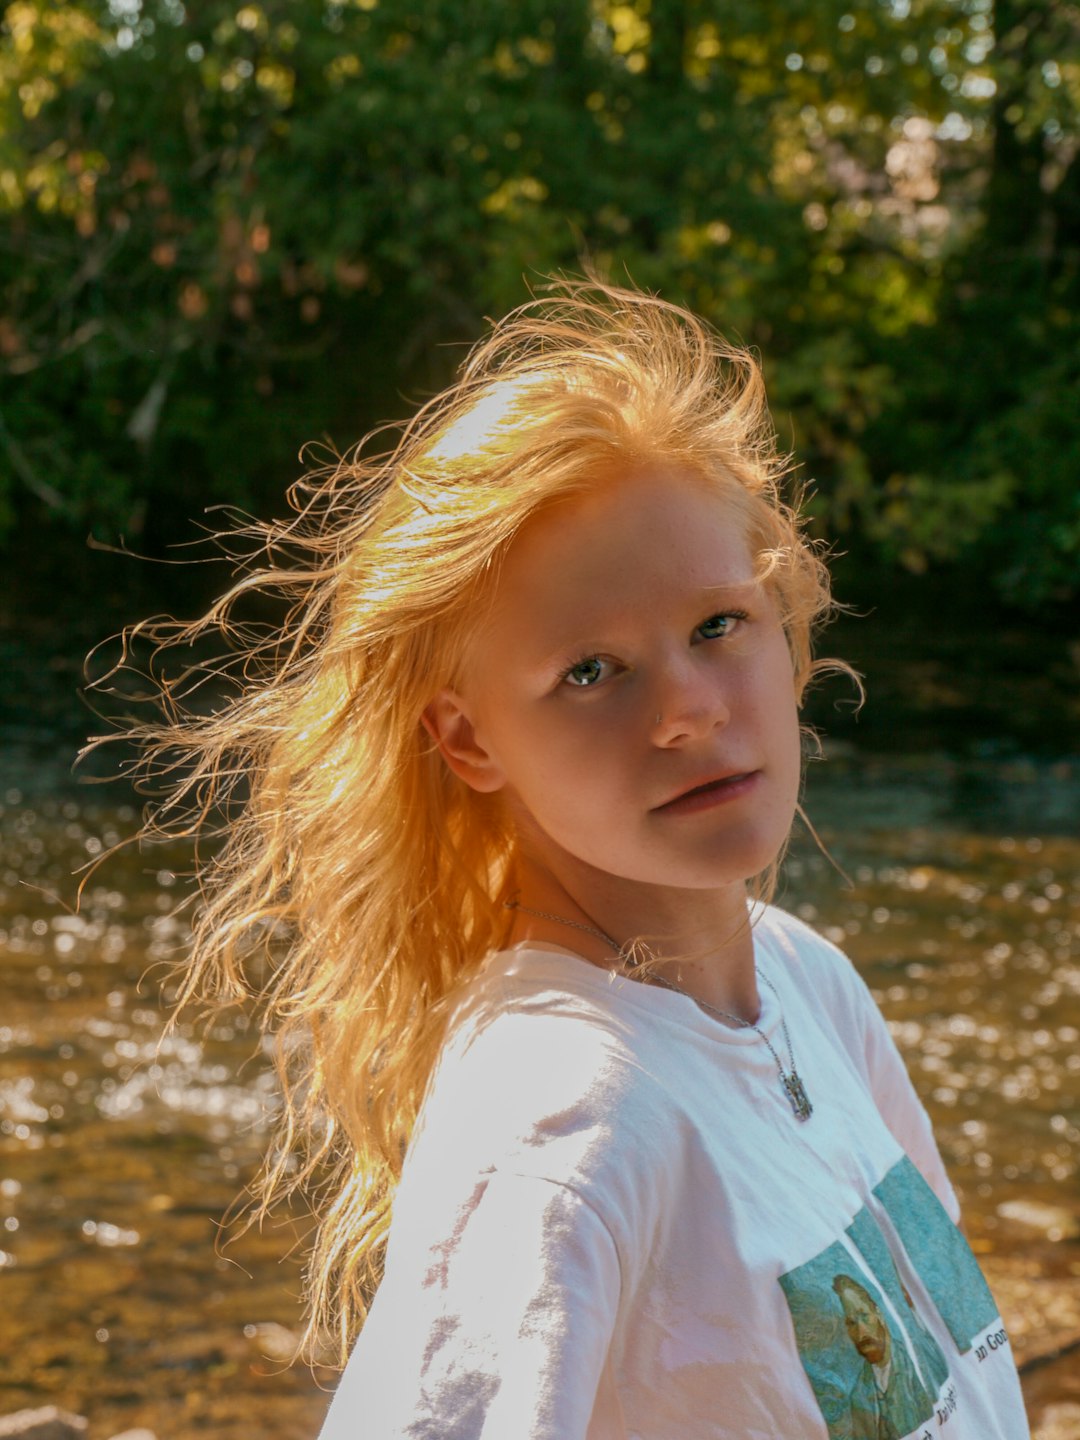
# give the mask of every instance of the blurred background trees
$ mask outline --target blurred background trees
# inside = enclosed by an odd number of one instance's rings
[[[725,332],[761,348],[776,423],[815,486],[815,523],[867,571],[952,569],[979,589],[1031,610],[1057,606],[1080,589],[1080,7],[1065,0],[417,0],[70,0],[12,0],[0,27],[0,529],[10,568],[28,553],[97,537],[154,552],[194,534],[189,520],[217,501],[278,512],[302,442],[323,437],[341,449],[443,383],[490,316],[520,301],[545,272],[591,263],[695,307]]]

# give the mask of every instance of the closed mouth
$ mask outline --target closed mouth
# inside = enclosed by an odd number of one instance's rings
[[[697,795],[727,787],[749,779],[755,772],[739,772],[716,777],[691,788],[673,797],[655,808],[661,810]]]

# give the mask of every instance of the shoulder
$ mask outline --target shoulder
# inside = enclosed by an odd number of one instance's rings
[[[641,1062],[641,1042],[633,1015],[620,1006],[618,993],[606,989],[606,973],[582,971],[585,963],[565,957],[567,964],[503,965],[477,978],[462,998],[432,1081],[422,1118],[429,1129],[468,1116],[475,1134],[502,1151],[538,1151],[558,1139],[595,1129],[620,1130],[645,1126],[658,1088]]]
[[[821,957],[829,963],[850,964],[843,951],[803,920],[777,905],[760,903],[751,905],[751,918],[755,933],[777,939],[792,951],[800,955]]]
[[[819,979],[824,979],[843,987],[858,981],[858,976],[850,959],[840,948],[800,918],[775,905],[755,905],[750,912],[755,936],[763,940],[768,948],[787,968],[806,969]]]
[[[422,1176],[441,1186],[450,1178],[497,1171],[549,1180],[574,1189],[605,1215],[629,1205],[634,1189],[646,1189],[649,1175],[671,1173],[679,1126],[670,1099],[643,1054],[634,1011],[619,1007],[618,994],[605,992],[604,976],[575,975],[577,961],[565,971],[553,964],[507,973],[505,967],[470,986],[450,1030],[417,1123],[406,1166],[414,1183]]]
[[[788,982],[802,992],[818,1012],[827,1011],[839,1027],[861,1033],[882,1023],[878,1008],[866,984],[847,955],[804,921],[777,906],[755,906],[752,916],[755,933],[768,966],[770,960],[779,966]]]

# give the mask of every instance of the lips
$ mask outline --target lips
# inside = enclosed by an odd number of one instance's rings
[[[728,772],[707,778],[680,792],[655,808],[659,810],[666,810],[690,802],[696,797],[714,797],[718,799],[727,794],[734,795],[757,775],[758,771]]]

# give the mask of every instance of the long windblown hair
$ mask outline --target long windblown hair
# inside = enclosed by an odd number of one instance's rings
[[[344,1360],[376,1281],[402,1161],[456,994],[509,931],[516,840],[497,797],[475,794],[449,772],[422,726],[421,715],[440,687],[452,685],[508,547],[529,516],[553,500],[647,465],[697,475],[729,497],[783,613],[798,698],[823,662],[811,659],[811,635],[831,609],[826,567],[780,487],[788,462],[777,450],[758,366],[750,352],[727,344],[692,315],[655,297],[590,281],[561,281],[499,322],[468,356],[455,383],[405,424],[391,450],[367,457],[370,442],[289,492],[294,514],[287,522],[246,527],[258,550],[229,591],[197,623],[157,622],[134,628],[166,648],[224,634],[235,684],[211,706],[184,701],[185,686],[161,686],[159,719],[136,730],[144,776],[166,786],[143,832],[150,838],[203,836],[198,905],[178,1000],[211,1008],[254,1000],[272,1043],[283,1094],[280,1127],[256,1192],[258,1214],[299,1185],[315,1189],[317,1222],[308,1260],[309,1340],[331,1333]],[[269,635],[238,619],[235,605],[253,592],[285,598],[289,617]]]

